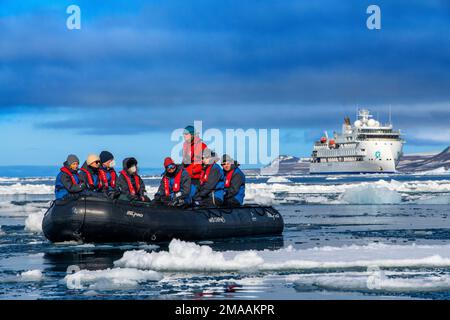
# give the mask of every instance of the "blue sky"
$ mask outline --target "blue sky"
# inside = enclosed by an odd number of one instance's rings
[[[356,107],[368,106],[385,121],[390,105],[395,126],[403,130],[407,141],[405,152],[439,151],[450,144],[450,2],[446,0],[410,1],[319,0],[315,1],[159,0],[134,1],[54,0],[2,0],[0,7],[0,134],[2,138],[0,164],[60,164],[68,152],[76,152],[82,159],[87,153],[109,148],[119,158],[129,155],[138,156],[144,166],[158,166],[174,145],[170,138],[172,130],[201,119],[205,128],[280,128],[280,153],[301,156],[309,155],[313,141],[326,129],[330,132],[339,129],[344,115],[354,116]],[[69,31],[66,27],[66,7],[71,4],[80,5],[82,17],[82,30]],[[371,4],[380,5],[383,29],[374,31],[366,29],[366,8]]]

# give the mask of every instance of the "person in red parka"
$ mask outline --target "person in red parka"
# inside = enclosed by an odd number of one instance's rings
[[[183,135],[185,141],[183,147],[183,159],[182,163],[185,169],[191,177],[191,195],[194,195],[198,186],[199,186],[202,169],[202,155],[207,146],[197,135],[193,126],[189,125],[184,130]]]

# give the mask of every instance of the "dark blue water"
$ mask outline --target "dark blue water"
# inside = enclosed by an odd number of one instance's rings
[[[240,253],[256,250],[265,263],[278,263],[272,269],[264,265],[253,269],[204,271],[201,267],[194,270],[188,268],[194,261],[186,261],[186,270],[156,270],[161,279],[146,279],[149,274],[134,274],[136,269],[112,277],[108,268],[115,268],[114,261],[121,259],[125,251],[142,250],[149,252],[168,252],[168,243],[159,243],[157,248],[142,243],[108,245],[104,244],[51,244],[41,234],[25,230],[25,219],[44,209],[52,198],[52,194],[8,194],[8,188],[25,189],[27,185],[52,186],[53,180],[28,181],[23,179],[0,181],[0,299],[212,299],[216,298],[239,299],[245,298],[280,299],[385,299],[409,298],[450,299],[450,204],[445,202],[450,188],[447,176],[416,176],[396,175],[391,176],[351,176],[333,177],[313,176],[287,177],[291,182],[274,185],[266,183],[268,178],[249,178],[248,189],[260,186],[274,193],[274,204],[285,218],[285,231],[281,237],[248,238],[219,240],[197,243],[213,248],[213,253],[222,252],[227,260]],[[362,205],[339,202],[340,194],[330,194],[326,191],[319,195],[323,198],[322,203],[312,204],[294,200],[299,196],[295,191],[310,187],[314,195],[323,186],[357,185],[362,182],[377,184],[380,179],[387,181],[394,179],[406,195],[399,203]],[[99,270],[92,280],[85,280],[82,288],[71,289],[66,278],[68,266],[75,266],[81,270]],[[440,198],[440,204],[418,204],[416,198]],[[158,179],[145,179],[150,191],[158,185]],[[277,204],[279,197],[294,197],[290,204]],[[205,270],[214,262],[212,257],[204,262]],[[375,269],[366,265],[367,261],[374,264]],[[368,285],[373,278],[378,285]],[[291,245],[293,251],[282,251]],[[280,263],[292,263],[291,268]]]

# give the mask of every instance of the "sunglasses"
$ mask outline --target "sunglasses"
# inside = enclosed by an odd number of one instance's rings
[[[165,168],[169,169],[173,169],[177,166],[173,165],[169,165]]]

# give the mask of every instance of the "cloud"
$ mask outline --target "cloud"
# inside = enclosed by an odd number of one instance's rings
[[[65,4],[46,10],[0,18],[0,72],[0,106],[30,105],[47,106],[134,106],[184,108],[188,106],[264,105],[293,104],[307,109],[309,105],[338,104],[434,102],[447,101],[450,97],[450,75],[442,66],[449,63],[450,41],[446,35],[450,30],[448,5],[441,1],[424,2],[418,1],[379,1],[382,8],[383,30],[372,32],[365,27],[367,0],[356,3],[330,0],[311,3],[294,1],[172,1],[156,3],[135,2],[132,10],[117,13],[126,6],[114,1],[102,11],[85,1],[79,2],[85,20],[80,31],[68,31],[65,27]]]
[[[344,115],[354,116],[356,107],[367,106],[387,120],[388,105],[392,105],[395,126],[404,129],[411,144],[445,143],[447,136],[430,139],[429,133],[447,128],[450,117],[450,60],[450,6],[448,1],[377,1],[382,10],[382,31],[370,31],[365,27],[367,7],[372,1],[345,2],[336,0],[306,1],[209,1],[109,1],[107,6],[94,6],[91,1],[77,0],[82,10],[82,31],[68,31],[65,27],[67,1],[55,2],[35,1],[29,10],[11,0],[4,3],[0,21],[0,120],[40,114],[31,120],[36,130],[66,130],[85,135],[133,135],[156,132],[166,132],[201,119],[206,128],[272,128],[301,129],[305,140],[315,139],[325,131],[339,130]],[[296,141],[296,136],[290,133],[281,137],[288,142]]]
[[[203,122],[203,129],[214,128],[224,129],[229,128],[275,128],[289,130],[286,134],[281,137],[285,142],[290,142],[294,139],[292,130],[304,131],[303,135],[306,142],[318,138],[326,129],[331,135],[334,130],[340,131],[344,116],[349,116],[354,121],[356,111],[356,107],[352,105],[341,106],[327,105],[305,107],[292,105],[229,105],[221,108],[215,108],[191,106],[184,108],[107,107],[87,108],[78,108],[72,107],[58,108],[54,107],[33,123],[36,128],[42,130],[70,130],[76,133],[86,135],[131,135],[156,132],[170,132],[178,128],[182,128],[196,120]],[[426,132],[433,134],[438,130],[447,130],[450,117],[450,104],[427,104],[423,105],[392,105],[392,119],[396,128],[401,128],[405,133],[408,140]],[[383,105],[370,106],[375,117],[384,122],[388,121],[389,106]]]

